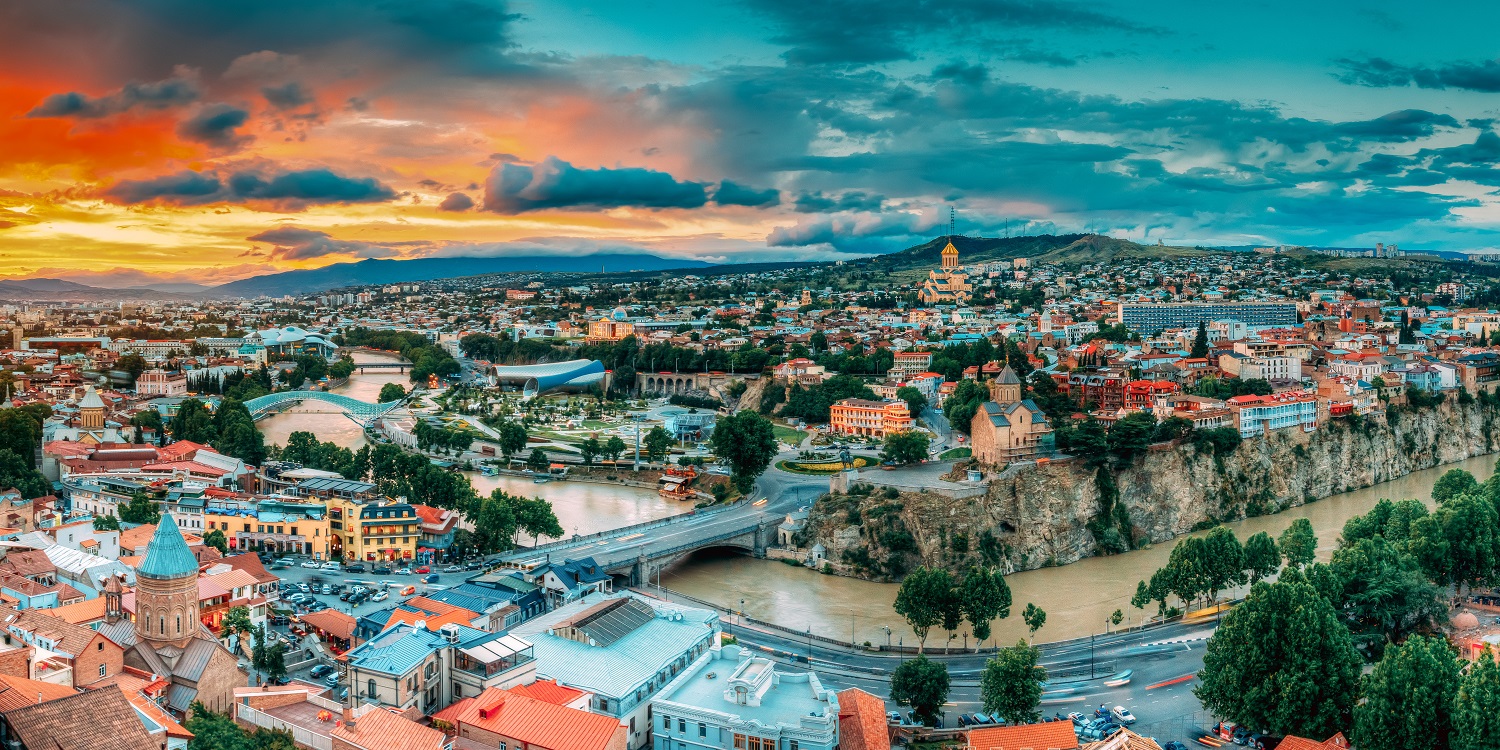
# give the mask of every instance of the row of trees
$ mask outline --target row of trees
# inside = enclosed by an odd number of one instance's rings
[[[410,370],[410,382],[424,383],[430,375],[445,377],[458,374],[461,370],[459,363],[444,349],[434,344],[421,334],[412,332],[373,330],[356,327],[345,330],[342,336],[342,344],[350,346],[361,346],[396,352],[413,364]]]
[[[895,611],[903,617],[919,639],[919,652],[925,649],[925,642],[931,629],[939,626],[951,635],[967,620],[976,639],[976,648],[990,637],[992,621],[1009,617],[1012,604],[1012,594],[1002,575],[996,570],[973,566],[959,579],[943,568],[917,567],[903,579],[894,604]],[[1031,628],[1033,635],[1045,620],[1045,614],[1036,615],[1040,610],[1028,604],[1028,626],[1035,620],[1037,625]]]
[[[1039,707],[1048,673],[1040,664],[1040,650],[1025,641],[1019,641],[1015,646],[998,650],[986,663],[980,679],[980,695],[984,712],[999,716],[1011,725],[1037,722],[1040,718]],[[943,714],[942,706],[947,703],[951,682],[946,665],[920,655],[915,659],[903,661],[892,673],[890,698],[896,703],[912,707],[915,717],[921,724],[937,727]]]
[[[427,451],[432,450],[459,454],[468,449],[475,439],[475,434],[467,428],[452,428],[434,424],[426,420],[418,420],[413,430],[419,450]]]
[[[1232,530],[1225,526],[1216,527],[1205,537],[1185,537],[1174,547],[1167,564],[1152,575],[1150,581],[1140,581],[1131,604],[1141,610],[1151,601],[1158,602],[1158,614],[1167,615],[1169,597],[1175,596],[1188,608],[1205,593],[1212,604],[1219,592],[1236,586],[1257,582],[1278,573],[1284,555],[1288,564],[1299,565],[1311,562],[1316,546],[1316,540],[1306,519],[1299,519],[1283,534],[1280,546],[1265,532],[1256,533],[1242,545]]]
[[[222,454],[236,457],[249,464],[260,465],[266,457],[267,449],[249,411],[241,401],[229,397],[220,402],[217,411],[210,412],[206,404],[198,399],[188,399],[182,402],[168,425],[174,439],[191,441],[209,445]]]
[[[27,498],[35,498],[50,494],[50,484],[36,468],[35,455],[41,443],[43,422],[51,416],[51,407],[44,404],[34,404],[21,407],[0,409],[0,488],[14,488]]]

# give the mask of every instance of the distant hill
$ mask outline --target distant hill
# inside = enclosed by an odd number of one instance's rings
[[[1108,261],[1114,259],[1193,257],[1208,255],[1208,251],[1181,247],[1145,245],[1097,234],[1066,234],[1062,235],[1037,235],[1007,238],[992,238],[956,236],[951,240],[959,251],[961,263],[1007,260],[1018,258],[1034,258],[1044,263],[1077,264]],[[870,259],[869,264],[894,271],[929,268],[941,263],[941,253],[949,238],[941,237],[907,249]]]
[[[449,278],[515,272],[571,273],[600,271],[610,273],[710,267],[706,262],[641,254],[600,254],[581,256],[530,256],[427,258],[404,260],[371,259],[352,263],[336,264],[316,269],[291,271],[258,276],[227,283],[209,290],[208,294],[219,297],[250,297],[313,293],[344,287],[426,281]]]
[[[183,299],[186,295],[154,289],[113,289],[93,287],[57,279],[0,279],[0,300],[35,301],[82,301],[156,299]]]
[[[91,290],[96,288],[83,284],[56,278],[33,278],[31,279],[0,279],[0,283],[13,288],[24,289],[40,292],[65,292]]]

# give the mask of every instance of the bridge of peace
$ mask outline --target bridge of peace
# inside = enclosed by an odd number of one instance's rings
[[[334,407],[338,413],[342,413],[362,425],[367,425],[402,404],[402,399],[384,403],[371,403],[338,394],[321,391],[298,390],[277,392],[248,400],[244,404],[249,411],[253,419],[258,420],[305,401],[317,401]]]

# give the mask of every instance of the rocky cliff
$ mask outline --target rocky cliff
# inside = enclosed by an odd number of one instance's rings
[[[1352,421],[1337,420],[1309,434],[1295,428],[1248,440],[1222,455],[1189,442],[1157,445],[1127,466],[1101,470],[1076,459],[1009,469],[992,479],[983,495],[956,498],[933,492],[911,493],[879,488],[858,488],[854,494],[830,494],[815,505],[803,541],[806,547],[820,542],[839,571],[870,578],[892,579],[918,564],[958,569],[980,562],[1012,571],[1073,562],[1085,557],[1163,541],[1219,522],[1272,513],[1337,493],[1400,477],[1414,471],[1495,451],[1492,428],[1500,409],[1466,397],[1464,404],[1451,398],[1423,410],[1406,407]]]

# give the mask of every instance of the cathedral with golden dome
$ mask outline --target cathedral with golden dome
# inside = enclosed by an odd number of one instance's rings
[[[968,276],[959,265],[959,252],[952,242],[951,234],[949,240],[941,253],[941,268],[930,270],[928,278],[921,283],[919,290],[919,298],[923,304],[968,304],[972,294],[972,287],[968,282]]]

